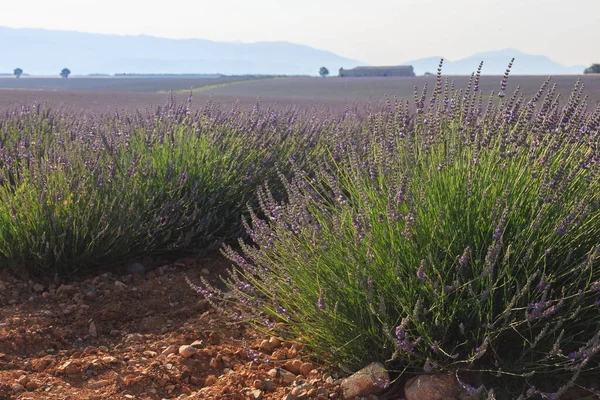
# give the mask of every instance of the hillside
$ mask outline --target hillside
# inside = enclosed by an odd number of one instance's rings
[[[126,36],[34,29],[19,29],[0,27],[0,48],[4,49],[0,62],[0,72],[11,73],[16,66],[33,75],[57,75],[62,68],[67,67],[75,74],[112,73],[217,73],[230,75],[257,74],[317,75],[320,66],[325,66],[331,71],[337,71],[341,66],[352,67],[362,63],[341,57],[331,52],[286,42],[229,43],[197,39],[176,40],[149,36]]]
[[[443,72],[447,75],[467,75],[476,70],[480,62],[484,61],[483,73],[489,75],[499,75],[503,74],[510,60],[514,57],[515,61],[512,71],[513,75],[575,75],[582,74],[586,66],[564,66],[542,55],[533,55],[524,53],[514,49],[504,49],[504,50],[484,52],[474,54],[466,58],[453,61],[441,56],[424,58],[416,60],[411,60],[401,63],[403,65],[413,65],[416,75],[422,75],[426,72],[435,73],[437,69],[440,59],[444,58],[444,63]]]

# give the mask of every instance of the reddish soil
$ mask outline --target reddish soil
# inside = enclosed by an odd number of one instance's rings
[[[0,271],[0,399],[221,399],[255,399],[310,398],[331,399],[340,398],[339,382],[302,353],[301,347],[263,336],[241,322],[227,320],[187,285],[185,276],[197,282],[200,275],[215,283],[228,264],[219,255],[200,259],[187,259],[165,265],[157,260],[144,260],[144,272],[133,275],[123,275],[116,272],[105,273],[74,282],[33,281],[26,276],[17,278],[6,271]],[[302,369],[291,375],[279,368],[285,365],[288,370]],[[195,353],[188,357],[181,351],[190,346],[196,348],[184,350]],[[299,396],[285,397],[294,390]]]

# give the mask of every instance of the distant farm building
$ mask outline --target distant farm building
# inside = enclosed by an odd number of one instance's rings
[[[339,71],[339,77],[392,77],[415,76],[414,70],[412,66],[380,66],[378,67],[358,67],[351,69],[345,69],[341,68]]]

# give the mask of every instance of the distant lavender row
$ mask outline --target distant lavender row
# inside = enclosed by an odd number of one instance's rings
[[[64,79],[58,77],[23,77],[19,79],[12,77],[0,77],[0,88],[13,89],[24,89],[60,91],[112,92],[142,92],[149,93],[163,91],[169,91],[188,90],[205,86],[225,84],[232,82],[250,79],[250,78],[221,77],[217,78],[189,78],[173,77],[169,78],[153,77],[72,77],[68,79]]]
[[[185,91],[191,88],[201,88],[194,92],[193,108],[200,108],[209,98],[227,107],[237,103],[243,107],[252,106],[260,96],[262,105],[276,105],[280,107],[295,107],[309,110],[316,108],[343,110],[347,103],[377,104],[385,97],[411,98],[414,86],[435,85],[435,76],[408,78],[292,78],[263,79],[227,85],[228,79],[204,79],[98,78],[65,80],[60,78],[47,80],[35,78],[23,81],[12,78],[0,79],[0,109],[13,108],[15,104],[30,103],[34,101],[54,107],[63,106],[88,113],[118,109],[130,110],[148,108],[164,102],[164,96],[156,91]],[[588,75],[584,76],[559,76],[552,79],[557,84],[556,91],[565,101],[578,78],[585,87],[583,91],[591,108],[600,104],[600,76]],[[511,92],[518,86],[525,96],[533,97],[546,77],[542,76],[512,76],[506,89]],[[480,90],[485,96],[499,87],[501,76],[482,76],[480,82]],[[449,77],[456,87],[465,87],[470,77],[464,76]],[[1,87],[15,87],[23,84],[19,90],[5,89]]]
[[[426,85],[435,86],[436,76],[421,76],[419,77],[397,77],[343,78],[334,77],[325,79],[321,78],[283,78],[268,80],[249,81],[237,84],[215,88],[210,91],[217,99],[222,96],[233,97],[260,97],[264,99],[275,98],[287,104],[309,99],[315,102],[329,100],[340,100],[378,103],[384,96],[404,98],[411,98],[414,86],[421,88]],[[587,102],[592,108],[600,104],[600,75],[587,75],[585,76],[558,76],[552,78],[552,82],[556,84],[556,92],[566,101],[578,79],[585,88],[582,94],[587,97]],[[548,76],[511,76],[506,89],[511,92],[519,87],[521,93],[530,98],[534,95]],[[502,76],[481,76],[478,89],[486,96],[493,90],[497,92]],[[470,76],[449,76],[448,79],[458,88],[464,88],[468,83]]]
[[[487,390],[489,398],[557,398],[574,387],[585,386],[592,394],[599,388],[600,346],[600,108],[588,108],[580,83],[566,99],[560,99],[549,80],[530,98],[507,90],[508,69],[492,96],[482,94],[480,73],[473,75],[464,87],[456,89],[438,73],[431,93],[415,89],[412,103],[389,101],[386,108],[365,116],[346,134],[343,128],[325,161],[296,171],[292,179],[281,177],[288,199],[280,203],[277,191],[265,185],[258,193],[260,208],[250,209],[251,222],[245,225],[253,244],[242,244],[239,252],[225,245],[224,252],[238,267],[228,276],[228,295],[204,281],[196,287],[213,305],[234,318],[251,320],[257,328],[302,341],[316,354],[351,372],[371,361],[382,361],[393,374],[452,371],[468,391]]]

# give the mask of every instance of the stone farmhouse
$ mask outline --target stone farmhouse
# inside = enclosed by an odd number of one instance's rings
[[[388,77],[411,76],[415,76],[414,70],[412,66],[379,66],[375,67],[358,67],[351,69],[346,69],[340,68],[339,73],[339,77]]]

